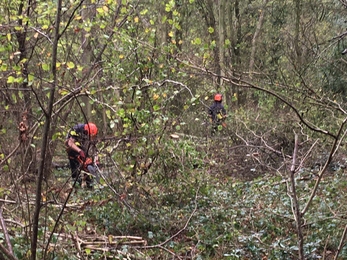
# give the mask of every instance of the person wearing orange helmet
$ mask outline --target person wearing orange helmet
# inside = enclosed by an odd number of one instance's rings
[[[71,128],[67,135],[65,142],[66,150],[69,160],[71,172],[71,177],[81,185],[82,183],[82,179],[85,180],[87,188],[92,188],[93,178],[89,175],[91,174],[96,177],[97,177],[95,165],[97,158],[93,158],[92,153],[92,149],[95,145],[98,130],[97,126],[93,123],[89,123],[83,124],[78,124]],[[79,176],[82,169],[86,174]]]
[[[210,118],[210,122],[212,123],[212,132],[211,130],[212,135],[213,135],[223,127],[226,127],[225,121],[226,115],[226,111],[222,103],[223,99],[223,98],[222,94],[218,93],[214,95],[214,103],[210,106],[208,110],[208,114]]]

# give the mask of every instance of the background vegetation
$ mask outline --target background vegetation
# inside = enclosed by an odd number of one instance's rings
[[[0,8],[0,101],[1,105],[0,158],[0,259],[347,259],[346,234],[346,145],[346,59],[342,53],[346,46],[346,1],[341,1],[201,0],[116,0],[43,1],[39,0],[4,0]],[[93,121],[99,126],[99,151],[102,178],[101,185],[91,191],[72,187],[63,143],[67,132],[75,123]],[[227,127],[211,138],[206,112],[216,92],[222,93],[228,113]]]

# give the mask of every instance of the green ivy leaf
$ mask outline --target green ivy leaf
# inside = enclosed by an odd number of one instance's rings
[[[49,71],[49,69],[50,69],[48,64],[44,63],[43,65],[42,63],[42,69],[45,71]]]
[[[15,78],[13,76],[9,76],[7,80],[8,81],[6,82],[10,84],[15,82]]]

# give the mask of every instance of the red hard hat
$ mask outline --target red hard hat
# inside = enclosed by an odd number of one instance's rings
[[[86,125],[85,123],[84,129],[90,137],[91,136],[96,136],[98,131],[98,130],[97,126],[93,123],[87,123]]]
[[[222,94],[217,94],[214,96],[214,100],[217,101],[222,101]]]

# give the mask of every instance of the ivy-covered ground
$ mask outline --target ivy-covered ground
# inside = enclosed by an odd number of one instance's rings
[[[56,169],[52,178],[48,182],[42,197],[44,202],[41,217],[42,228],[39,235],[40,247],[39,255],[46,251],[46,259],[257,259],[297,259],[298,247],[295,223],[291,206],[291,200],[287,193],[288,179],[285,170],[274,172],[260,172],[259,159],[262,155],[225,141],[222,146],[216,146],[214,141],[198,144],[193,139],[181,139],[177,140],[167,139],[161,148],[165,148],[148,171],[140,171],[133,176],[116,162],[112,167],[108,158],[103,156],[104,165],[102,172],[104,179],[93,191],[78,187],[71,188],[68,168]],[[338,248],[345,224],[347,182],[343,167],[337,167],[332,171],[325,174],[313,204],[303,219],[304,246],[307,259],[332,259]],[[14,219],[8,227],[16,256],[20,259],[28,259],[30,246],[29,229],[20,219],[15,219],[17,207],[9,205],[6,208],[6,217]],[[317,178],[316,170],[312,168],[298,172],[295,176],[300,205],[303,207],[308,198]],[[32,195],[21,193],[21,200],[31,208]],[[347,247],[342,247],[339,260],[347,258]],[[8,194],[8,200],[15,199],[13,194]],[[33,183],[25,183],[26,187],[34,187]],[[0,239],[4,242],[4,237],[0,234]]]

